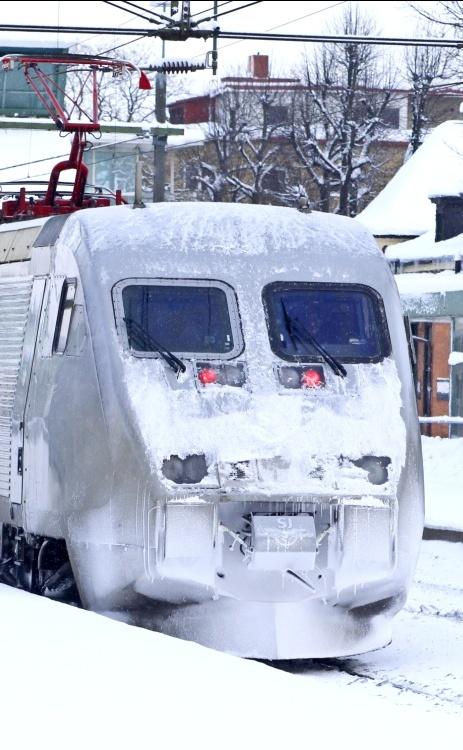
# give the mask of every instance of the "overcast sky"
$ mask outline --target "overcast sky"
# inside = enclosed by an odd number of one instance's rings
[[[273,30],[290,33],[317,33],[329,31],[346,4],[328,0],[321,2],[278,2],[274,0],[263,2],[246,9],[224,16],[220,21],[223,30],[252,31],[266,31]],[[103,2],[75,2],[67,0],[63,2],[2,2],[1,23],[24,23],[25,17],[30,24],[41,24],[143,28],[150,27],[143,20]],[[273,71],[280,72],[290,69],[300,58],[304,45],[298,43],[225,41],[219,44],[219,74],[223,75],[240,66],[245,66],[248,55],[258,52],[271,55]],[[358,5],[376,20],[380,34],[407,36],[415,33],[417,15],[407,2],[359,2]],[[126,42],[127,37],[107,36],[91,36],[71,37],[67,35],[47,34],[39,37],[42,44],[52,41],[66,46],[79,39],[93,45],[96,51],[102,52],[113,46]],[[167,43],[166,56],[176,59],[182,57],[202,61],[211,44],[210,40],[206,42],[196,41]],[[19,38],[26,39],[31,43],[35,38],[30,35],[14,35],[0,32],[0,41],[6,44]],[[191,3],[192,14],[211,9],[213,4],[212,0]],[[153,62],[158,62],[161,50],[160,40],[152,39]],[[243,5],[245,0],[224,5],[223,11]],[[130,54],[137,44],[124,46],[126,56],[130,61]],[[137,2],[146,7],[163,7],[161,3]],[[419,4],[435,10],[436,2],[423,2]]]

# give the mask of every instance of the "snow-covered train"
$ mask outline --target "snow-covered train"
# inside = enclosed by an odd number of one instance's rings
[[[347,655],[379,647],[390,641],[392,616],[402,607],[414,568],[423,526],[423,489],[420,440],[407,339],[394,278],[372,238],[354,220],[285,208],[197,203],[155,205],[135,210],[125,205],[0,226],[0,580],[60,599],[75,586],[83,606],[99,611],[122,612],[158,630],[238,654],[269,659]]]

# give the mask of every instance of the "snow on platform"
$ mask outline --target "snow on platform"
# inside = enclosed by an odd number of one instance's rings
[[[443,439],[439,437],[432,437],[422,436],[425,485],[425,511],[426,527],[434,528],[463,531],[463,438]]]
[[[176,748],[266,748],[344,747],[371,748],[373,739],[375,748],[403,746],[404,735],[412,734],[415,745],[429,749],[444,737],[461,735],[463,722],[417,699],[411,706],[395,705],[357,685],[321,680],[314,674],[301,679],[256,662],[243,660],[64,605],[59,604],[0,585],[0,634],[2,645],[2,687],[0,735],[3,747],[94,750],[126,750],[145,747]]]
[[[442,194],[447,195],[457,195],[463,192],[463,121],[448,121],[435,128],[415,154],[410,157],[373,201],[356,218],[376,236],[416,236],[433,229],[435,225],[435,207],[428,197]]]

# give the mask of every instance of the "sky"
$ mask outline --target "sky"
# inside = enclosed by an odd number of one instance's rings
[[[224,16],[220,21],[222,29],[230,31],[266,31],[273,30],[291,33],[317,33],[330,31],[346,4],[330,0],[322,2],[278,2],[270,0]],[[103,2],[88,3],[65,1],[61,2],[14,2],[2,3],[2,23],[23,23],[25,18],[32,24],[42,24],[141,28],[150,26],[141,19]],[[304,45],[299,43],[224,41],[219,43],[219,75],[224,75],[246,65],[247,57],[252,53],[270,54],[272,62],[272,70],[276,73],[290,70],[302,56]],[[415,33],[417,15],[408,2],[389,2],[358,2],[359,7],[376,20],[378,32],[388,35],[411,35]],[[166,56],[174,59],[187,58],[199,62],[204,61],[206,52],[211,49],[211,42],[193,40],[186,42],[166,43]],[[83,35],[79,40],[89,42],[100,52],[127,41],[127,37]],[[61,34],[46,34],[38,37],[42,43],[49,42],[70,44],[79,38]],[[150,44],[149,54],[154,63],[158,62],[161,52],[161,41],[153,38]],[[32,42],[34,38],[31,34],[14,35],[0,31],[0,38],[4,43],[11,42],[14,37]],[[191,2],[192,14],[210,10],[213,4],[211,0],[203,2]],[[162,2],[137,2],[142,6],[162,10]],[[223,11],[243,5],[245,0],[229,3]],[[128,59],[137,45],[131,44],[124,47]],[[436,2],[421,2],[422,6],[434,11]]]

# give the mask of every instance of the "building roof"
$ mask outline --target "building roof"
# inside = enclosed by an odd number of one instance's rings
[[[437,273],[407,273],[395,275],[395,278],[401,297],[419,297],[425,294],[437,293],[441,294],[446,292],[463,291],[463,273],[456,274],[448,269]]]
[[[388,260],[408,261],[411,260],[437,260],[445,258],[456,259],[460,259],[463,255],[463,234],[438,242],[435,241],[435,232],[433,230],[427,232],[422,235],[411,240],[394,244],[387,247],[385,253]]]
[[[435,128],[415,154],[407,160],[377,197],[356,218],[376,236],[418,236],[433,229],[435,225],[435,207],[428,198],[438,195],[458,195],[463,193],[463,121],[448,121]]]

